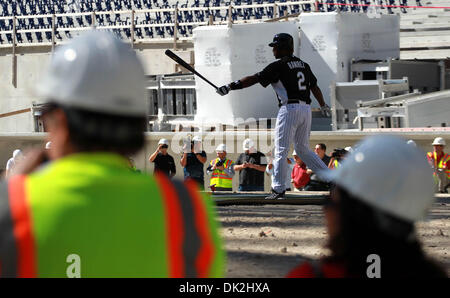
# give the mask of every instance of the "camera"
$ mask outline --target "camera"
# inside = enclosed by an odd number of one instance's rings
[[[332,152],[331,157],[337,159],[339,161],[346,155],[347,151],[345,149],[339,148],[337,148]]]
[[[222,166],[224,163],[224,161],[220,160],[216,163],[216,167]]]

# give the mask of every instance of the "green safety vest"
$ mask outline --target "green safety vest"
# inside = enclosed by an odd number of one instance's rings
[[[215,187],[228,188],[232,188],[232,177],[230,177],[225,173],[227,172],[217,169],[212,172],[212,173],[210,181],[210,185],[215,185]],[[223,164],[224,168],[228,168],[233,162],[226,158]],[[215,160],[211,160],[210,165],[211,166],[213,166],[221,159],[217,158]]]
[[[127,161],[119,155],[108,153],[81,153],[71,155],[56,161],[39,171],[26,176],[16,176],[7,181],[0,181],[0,250],[0,276],[19,277],[66,277],[73,255],[79,256],[80,277],[221,277],[224,272],[224,255],[218,233],[218,227],[210,201],[198,192],[194,182],[171,182],[165,175],[151,176],[130,171]]]

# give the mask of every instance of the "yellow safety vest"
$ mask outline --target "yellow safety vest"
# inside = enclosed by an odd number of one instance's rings
[[[339,166],[339,162],[336,160],[334,160],[334,167],[336,170]]]
[[[130,171],[127,161],[119,155],[110,153],[76,153],[52,162],[45,168],[26,176],[16,176],[7,181],[0,181],[1,230],[0,277],[69,277],[69,255],[80,258],[79,277],[178,277],[222,277],[224,270],[224,255],[211,200],[197,192],[196,183],[171,181],[164,175],[150,176]]]
[[[225,173],[227,172],[217,169],[212,172],[212,175],[210,181],[210,185],[215,185],[215,187],[228,188],[232,188],[232,177],[230,177]],[[224,168],[228,168],[233,162],[226,158],[223,164]],[[215,160],[211,160],[210,165],[211,166],[213,166],[221,159],[217,158]]]

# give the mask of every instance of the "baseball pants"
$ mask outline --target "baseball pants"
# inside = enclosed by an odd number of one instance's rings
[[[309,141],[311,125],[311,106],[302,102],[298,104],[289,104],[281,106],[278,113],[275,131],[275,156],[273,164],[274,166],[274,177],[272,187],[278,193],[285,191],[285,187],[287,162],[286,160],[288,152],[292,143],[297,154],[313,172],[318,173],[318,171],[327,169],[327,167],[317,155],[309,149]]]

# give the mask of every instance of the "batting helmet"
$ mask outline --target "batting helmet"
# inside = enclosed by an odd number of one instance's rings
[[[279,33],[274,36],[273,40],[274,41],[269,44],[270,47],[274,47],[276,46],[281,49],[285,49],[292,50],[294,49],[293,38],[290,34],[284,33]]]

